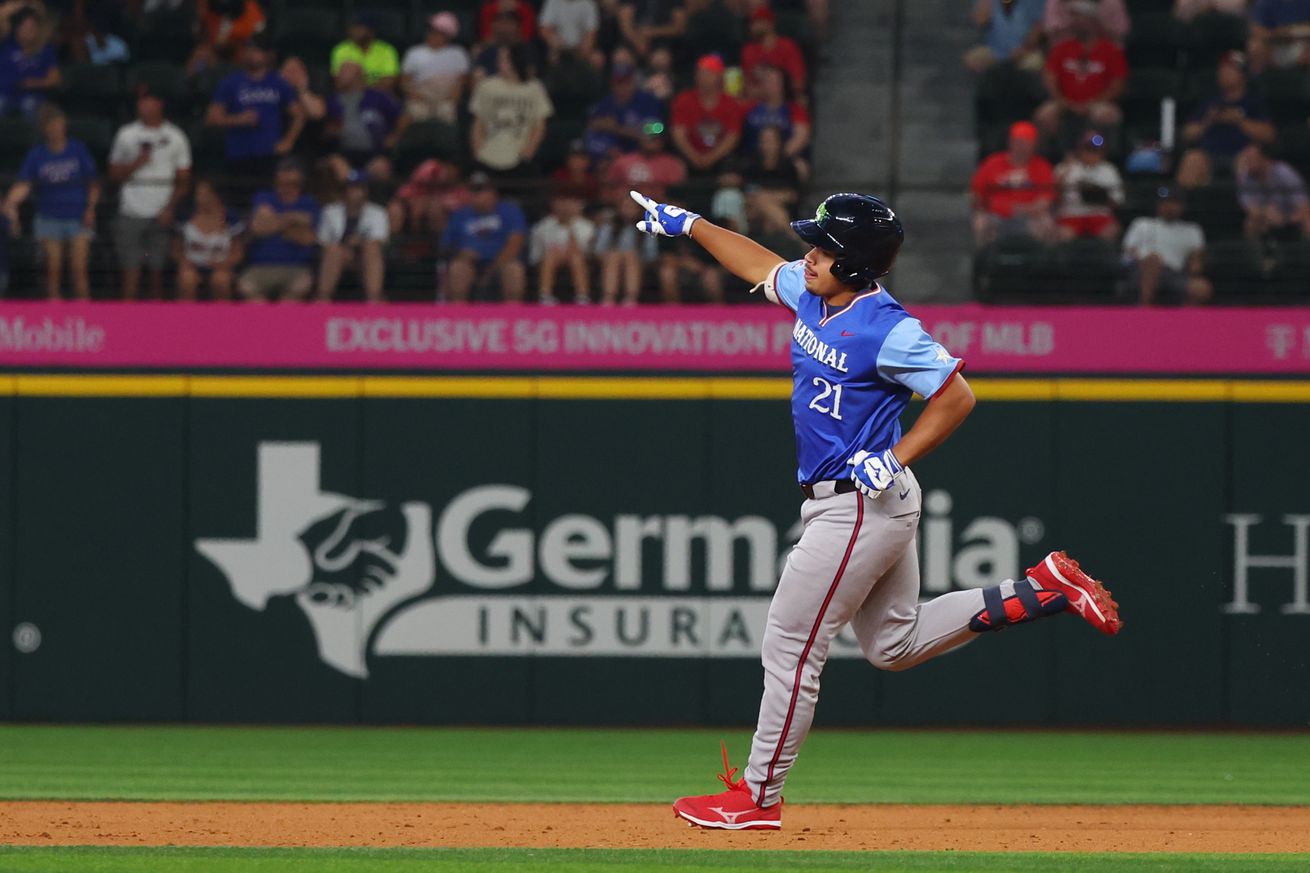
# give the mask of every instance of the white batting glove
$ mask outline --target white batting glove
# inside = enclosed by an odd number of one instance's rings
[[[879,454],[871,453],[864,450],[858,451],[847,463],[853,467],[850,477],[860,491],[871,499],[875,499],[883,493],[891,488],[896,478],[904,469],[890,448]]]
[[[637,230],[647,234],[670,237],[689,236],[693,225],[702,216],[675,206],[658,203],[632,189],[629,196],[647,212],[647,219],[636,223]]]

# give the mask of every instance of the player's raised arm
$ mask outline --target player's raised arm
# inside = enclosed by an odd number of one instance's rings
[[[673,237],[688,236],[697,242],[726,269],[741,279],[756,285],[765,282],[772,270],[786,259],[743,235],[716,225],[699,215],[676,206],[658,203],[636,191],[630,191],[630,196],[647,212],[647,219],[637,223],[638,230],[652,235]]]

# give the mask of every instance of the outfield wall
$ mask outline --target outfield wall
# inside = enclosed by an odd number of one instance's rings
[[[795,535],[800,498],[793,484],[787,378],[653,378],[316,376],[0,375],[0,537],[0,719],[100,721],[710,724],[752,722],[759,692],[758,636],[779,561]],[[1071,617],[1008,631],[904,674],[878,673],[843,639],[825,675],[819,722],[826,725],[987,724],[1212,724],[1304,726],[1310,719],[1310,472],[1310,383],[1294,381],[1153,381],[975,378],[981,404],[955,439],[915,468],[927,494],[921,534],[925,594],[991,583],[1064,546],[1109,582],[1123,605],[1125,632],[1106,640]]]

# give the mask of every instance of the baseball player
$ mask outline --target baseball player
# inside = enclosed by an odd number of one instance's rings
[[[813,220],[793,221],[792,228],[811,249],[802,260],[789,262],[753,241],[680,208],[654,202],[634,190],[631,195],[647,212],[637,228],[651,235],[692,237],[728,270],[795,314],[791,352],[794,377],[792,403],[804,532],[789,555],[771,604],[762,644],[764,691],[746,772],[738,781],[724,751],[724,792],[676,800],[673,812],[693,825],[721,829],[779,829],[783,783],[810,728],[830,641],[849,623],[867,660],[880,669],[904,670],[963,645],[981,634],[1069,610],[1107,635],[1116,634],[1122,625],[1109,591],[1062,552],[1053,552],[1021,578],[987,588],[952,592],[920,604],[916,536],[922,492],[910,466],[948,438],[973,409],[976,400],[961,373],[964,363],[933,340],[878,281],[889,269],[903,241],[902,224],[885,202],[870,196],[840,192],[825,199]],[[927,398],[926,408],[906,433],[898,421],[913,392]]]

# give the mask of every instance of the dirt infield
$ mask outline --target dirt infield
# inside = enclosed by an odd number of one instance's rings
[[[973,850],[977,851],[1310,852],[1310,808],[1238,806],[1075,806],[803,805],[786,809],[782,832],[710,832],[690,828],[674,818],[667,804],[382,804],[53,802],[0,802],[0,844],[39,845],[373,847],[521,847]]]

